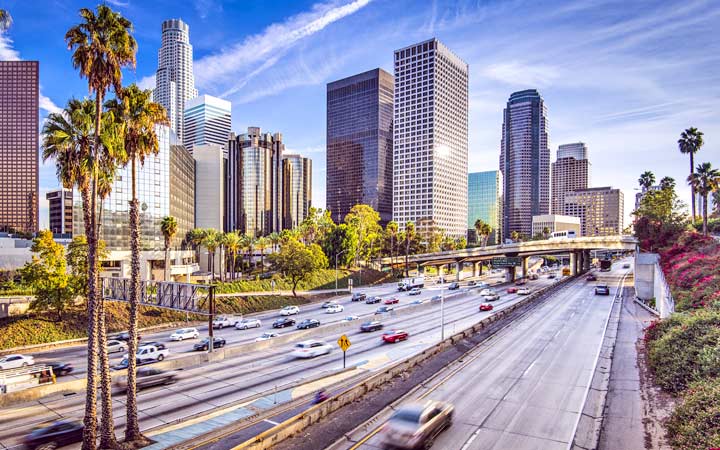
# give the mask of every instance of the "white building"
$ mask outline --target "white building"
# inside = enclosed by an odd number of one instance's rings
[[[208,144],[195,147],[193,155],[195,159],[195,206],[196,210],[195,223],[195,228],[212,228],[220,231],[224,230],[225,179],[224,172],[225,159],[223,155],[223,148],[217,144]]]
[[[547,228],[549,234],[558,231],[575,231],[577,237],[581,237],[581,221],[579,217],[551,214],[544,215],[532,216],[532,237],[539,234],[542,235],[545,228]]]
[[[184,118],[184,129],[183,142],[188,151],[192,154],[194,146],[208,144],[219,144],[226,150],[231,127],[231,102],[208,95],[202,95],[185,101]]]
[[[180,19],[171,19],[163,22],[161,46],[158,52],[158,68],[156,72],[156,87],[153,93],[153,100],[166,108],[172,129],[176,134],[180,142],[183,142],[184,135],[183,128],[183,115],[186,100],[197,97],[198,93],[194,85],[193,62],[193,50],[189,40],[189,26]]]
[[[394,103],[393,182],[393,218],[403,230],[407,221],[414,221],[420,233],[432,227],[458,238],[466,235],[467,230],[468,148],[468,65],[435,38],[394,51],[395,99]]]

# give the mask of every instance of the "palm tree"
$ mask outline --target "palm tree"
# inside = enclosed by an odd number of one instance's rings
[[[256,247],[261,253],[261,273],[264,273],[264,252],[266,248],[267,248],[269,244],[269,240],[265,237],[261,237],[256,240]]]
[[[676,185],[674,178],[667,176],[666,176],[661,179],[659,184],[662,190],[668,190],[666,189],[674,190]]]
[[[714,213],[713,213],[716,217],[720,217],[720,189],[717,189],[711,193],[712,197],[714,206]]]
[[[517,231],[512,231],[510,235],[511,239],[515,242],[518,242],[520,238],[520,233]]]
[[[241,245],[241,241],[240,236],[237,232],[233,231],[224,234],[224,244],[230,258],[230,276],[231,280],[235,279],[236,267],[236,258],[237,254],[240,249]]]
[[[645,192],[653,186],[655,182],[655,175],[650,171],[646,171],[642,173],[638,180],[638,182],[642,189],[642,192]]]
[[[193,247],[195,251],[196,257],[197,262],[199,262],[199,248],[203,240],[204,230],[200,228],[194,228],[187,233],[186,239]]]
[[[272,249],[274,253],[275,252],[277,251],[277,247],[281,241],[281,237],[279,233],[277,232],[273,232],[268,235],[268,238],[272,245]]]
[[[173,238],[177,232],[178,227],[177,220],[172,216],[167,216],[162,219],[161,224],[161,230],[164,237],[165,261],[164,276],[164,280],[168,282],[170,275],[170,264],[169,251],[171,244]]]
[[[211,273],[212,281],[215,281],[215,275],[214,260],[215,252],[220,244],[221,237],[219,232],[214,229],[206,229],[203,238],[202,244],[208,251],[208,269]]]
[[[478,238],[483,248],[487,245],[487,241],[489,237],[492,232],[492,227],[481,219],[477,219],[474,224],[475,231]]]
[[[416,230],[414,222],[407,222],[405,228],[405,233],[404,231],[405,239],[405,272],[406,276],[409,276],[409,261],[410,245],[411,241],[415,238],[416,234]]]
[[[707,222],[708,214],[708,197],[711,192],[717,191],[720,187],[720,170],[712,168],[711,163],[706,162],[698,165],[695,172],[688,177],[688,182],[693,189],[693,191],[699,193],[703,200],[703,209],[702,213],[703,223],[703,234],[707,236],[708,230]]]
[[[8,29],[12,24],[12,18],[10,14],[7,10],[1,9],[0,10],[0,32],[2,32]]]
[[[694,170],[694,154],[698,152],[704,143],[703,140],[703,133],[694,127],[691,127],[682,132],[679,140],[678,141],[679,149],[682,154],[689,154],[690,160],[690,177],[692,177]],[[691,202],[692,222],[694,223],[696,216],[695,188],[691,183]]]
[[[390,240],[390,252],[392,272],[394,275],[395,269],[395,243],[397,239],[399,227],[398,223],[394,221],[390,221],[386,226],[386,232]]]
[[[542,233],[544,239],[548,239],[549,235],[550,235],[550,231],[549,227],[543,227],[542,232]]]

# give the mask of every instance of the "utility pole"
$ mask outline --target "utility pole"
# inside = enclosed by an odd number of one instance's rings
[[[210,286],[209,289],[209,337],[208,348],[209,354],[213,352],[214,342],[214,338],[213,331],[214,333],[213,325],[215,305],[214,302],[214,294],[215,286]]]
[[[335,254],[335,295],[339,294],[338,293],[338,257],[347,251],[347,249]]]

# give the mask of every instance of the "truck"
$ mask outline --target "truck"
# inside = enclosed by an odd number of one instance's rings
[[[242,320],[241,316],[226,315],[222,315],[214,319],[212,324],[213,328],[220,329],[227,327],[235,327],[236,324]]]
[[[138,348],[136,355],[136,359],[138,364],[145,364],[156,361],[163,361],[169,354],[169,350],[165,348],[161,349],[153,345],[146,345]],[[126,361],[128,357],[128,354],[125,354],[123,358]]]
[[[398,283],[398,291],[406,291],[410,290],[414,288],[424,288],[424,277],[414,277],[412,278],[407,278],[403,280]]]
[[[611,269],[612,261],[609,259],[601,259],[600,262],[600,271],[603,272],[609,272]]]

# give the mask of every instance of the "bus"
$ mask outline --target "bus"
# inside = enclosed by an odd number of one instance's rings
[[[576,238],[577,236],[575,231],[573,230],[565,230],[561,231],[556,231],[551,233],[550,238],[551,239],[569,239]]]

